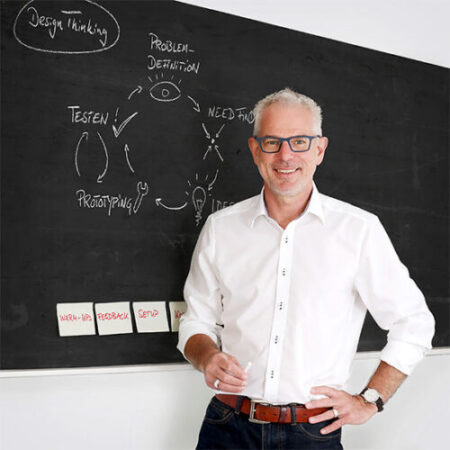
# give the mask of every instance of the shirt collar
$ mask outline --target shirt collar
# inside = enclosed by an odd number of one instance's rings
[[[320,194],[314,182],[313,183],[313,188],[311,196],[309,201],[304,211],[301,216],[308,214],[312,214],[319,218],[324,225],[325,219]],[[250,226],[253,227],[256,219],[260,216],[264,216],[269,217],[265,203],[264,198],[264,187],[263,187],[259,196],[256,197],[255,207],[252,212]]]

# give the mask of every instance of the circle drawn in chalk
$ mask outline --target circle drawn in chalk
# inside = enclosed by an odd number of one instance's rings
[[[112,14],[102,6],[91,0],[75,0],[64,2],[49,2],[41,0],[31,0],[22,7],[15,19],[13,27],[13,34],[18,42],[29,49],[49,53],[74,54],[96,53],[110,49],[118,42],[120,35],[120,26]]]

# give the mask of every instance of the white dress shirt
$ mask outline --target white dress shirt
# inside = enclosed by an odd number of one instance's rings
[[[243,368],[252,361],[248,383],[242,395],[276,404],[303,403],[317,397],[310,394],[311,387],[323,385],[345,389],[367,308],[382,329],[389,330],[387,343],[381,353],[381,359],[408,375],[430,347],[434,329],[434,319],[427,307],[422,294],[399,259],[384,229],[376,216],[352,205],[321,194],[314,185],[309,203],[303,214],[283,229],[267,214],[263,193],[210,215],[203,228],[195,248],[184,292],[188,308],[181,321],[178,348],[182,353],[188,339],[195,334],[207,334],[226,352],[236,357]]]

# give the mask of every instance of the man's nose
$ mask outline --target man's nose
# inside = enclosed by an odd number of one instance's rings
[[[279,155],[281,159],[286,160],[292,158],[293,154],[290,148],[288,141],[283,141],[281,146],[280,148]]]

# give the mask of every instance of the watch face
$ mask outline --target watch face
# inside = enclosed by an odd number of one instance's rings
[[[367,389],[363,396],[366,400],[367,401],[372,403],[377,401],[380,396],[376,389],[369,388],[371,389]]]

